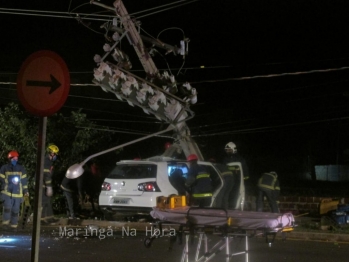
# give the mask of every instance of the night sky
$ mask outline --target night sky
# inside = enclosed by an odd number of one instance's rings
[[[206,157],[221,159],[224,155],[223,147],[227,142],[232,141],[238,145],[238,149],[247,159],[254,173],[273,165],[283,172],[307,172],[312,165],[349,164],[348,114],[349,28],[349,1],[275,1],[246,0],[234,1],[179,1],[182,6],[150,15],[148,14],[162,9],[148,10],[155,7],[175,2],[167,0],[124,0],[124,4],[129,12],[143,24],[141,34],[156,37],[161,32],[159,39],[168,44],[177,45],[184,36],[190,39],[188,55],[182,68],[183,58],[172,54],[155,56],[154,61],[162,73],[169,65],[178,82],[188,81],[199,91],[198,102],[190,108],[197,114],[187,124]],[[1,6],[1,54],[0,73],[1,81],[7,81],[6,75],[16,76],[22,63],[31,53],[41,50],[50,50],[59,54],[66,62],[70,71],[72,84],[91,83],[93,76],[92,72],[96,65],[93,60],[95,54],[103,54],[104,32],[100,27],[104,22],[85,19],[81,24],[75,19],[59,18],[55,15],[68,17],[66,12],[90,14],[105,10],[86,1],[34,1],[15,1],[3,0]],[[80,108],[100,126],[106,125],[113,129],[126,132],[114,134],[122,142],[140,137],[129,133],[155,132],[167,125],[145,114],[142,110],[117,101],[112,94],[107,94],[97,87],[72,85],[69,97],[61,112],[67,112]],[[159,141],[150,140],[125,150],[130,154],[146,157],[159,152],[168,139],[160,137]],[[130,57],[133,64],[132,72],[142,77],[145,75],[135,54],[127,41],[122,41],[122,48]],[[23,9],[62,12],[43,17],[9,14],[3,12],[16,12],[8,9]],[[0,84],[1,105],[17,100],[10,92],[15,90],[15,85]],[[99,2],[112,6],[113,1],[102,0]]]

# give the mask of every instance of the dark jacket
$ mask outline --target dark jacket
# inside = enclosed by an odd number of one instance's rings
[[[52,177],[53,169],[52,162],[49,157],[48,155],[47,155],[44,160],[43,180],[43,187],[52,187]]]
[[[18,163],[14,166],[10,163],[3,165],[0,169],[0,177],[1,193],[2,193],[9,196],[17,198],[22,198],[24,193],[25,195],[28,191],[27,178],[27,174],[25,168],[19,164]],[[15,179],[18,179],[18,182],[15,182]]]
[[[230,169],[229,171],[229,167],[227,165],[218,163],[215,163],[214,165],[220,172],[223,177],[226,176],[232,176],[233,174],[233,173]]]
[[[274,172],[271,172],[267,173],[263,173],[258,182],[258,187],[265,190],[269,190],[274,191],[274,197],[277,199],[279,196],[280,191],[280,187],[278,177],[276,173]]]
[[[249,172],[248,167],[245,160],[240,154],[236,153],[235,154],[231,154],[225,157],[223,161],[226,165],[227,165],[232,162],[240,162],[243,170],[244,179],[248,179],[249,177]],[[236,173],[240,174],[240,168],[237,166],[228,166],[229,170],[233,172],[233,174],[237,174]]]
[[[83,195],[84,193],[84,178],[82,174],[80,177],[74,179],[70,179],[66,177],[64,177],[61,183],[61,186],[60,186],[62,190],[70,192],[80,194],[78,195]]]
[[[186,183],[185,183],[188,188],[190,188],[192,196],[195,197],[211,197],[212,195],[212,188],[210,174],[206,171],[205,167],[201,166],[197,164],[192,164],[188,172]]]

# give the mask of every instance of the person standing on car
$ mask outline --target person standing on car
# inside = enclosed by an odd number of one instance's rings
[[[20,205],[23,201],[23,196],[29,196],[28,190],[27,179],[27,174],[25,169],[22,165],[18,164],[19,155],[17,151],[13,150],[8,153],[8,157],[9,163],[4,165],[0,169],[0,174],[1,196],[1,201],[3,201],[3,209],[2,226],[6,227],[10,226],[11,229],[16,230],[18,226],[19,213],[20,209]]]
[[[258,186],[257,207],[257,211],[262,213],[263,209],[263,202],[264,196],[266,197],[270,207],[272,213],[279,213],[278,202],[279,197],[280,193],[280,187],[277,173],[273,171],[271,172],[262,174],[258,182]]]
[[[228,205],[231,209],[235,208],[239,192],[239,188],[241,183],[241,174],[240,165],[236,165],[232,164],[237,162],[241,164],[242,169],[244,178],[246,181],[249,177],[249,172],[245,159],[238,153],[236,145],[232,142],[230,142],[226,144],[225,148],[226,156],[223,161],[228,167],[228,168],[232,173],[234,177],[233,181],[234,185],[232,190],[230,190],[229,201]]]
[[[198,158],[196,154],[192,154],[187,157],[187,161],[189,162],[189,168],[186,182],[185,184],[187,188],[189,188],[191,200],[191,205],[195,206],[204,207],[208,207],[211,205],[212,195],[212,188],[210,175],[204,167],[198,164]]]
[[[52,185],[53,163],[57,158],[58,152],[59,152],[59,148],[54,144],[50,144],[46,149],[47,153],[44,159],[43,182],[42,206],[41,223],[44,224],[52,224],[57,222],[58,220],[54,218],[52,206],[52,200],[53,192]]]

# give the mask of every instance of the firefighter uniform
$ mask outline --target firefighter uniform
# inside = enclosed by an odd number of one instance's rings
[[[247,180],[249,177],[249,173],[247,165],[245,159],[237,153],[233,153],[235,154],[231,154],[224,158],[223,162],[227,165],[228,168],[232,173],[234,177],[234,183],[233,188],[230,192],[229,201],[228,203],[229,209],[233,209],[236,207],[236,203],[238,198],[240,185],[241,183],[241,173],[240,166],[238,165],[230,165],[230,163],[237,162],[241,163],[241,168],[242,166],[244,180]]]
[[[51,199],[52,196],[52,172],[53,170],[52,161],[49,156],[50,155],[47,155],[44,160],[43,180],[43,184],[42,205],[42,211],[41,218],[42,222],[50,222],[45,220],[47,220],[54,219],[53,215],[53,211]]]
[[[62,190],[67,202],[68,214],[69,218],[73,218],[73,219],[78,217],[78,212],[80,211],[83,198],[84,192],[84,186],[85,172],[84,174],[74,179],[70,179],[65,176],[62,181],[60,186]],[[79,205],[79,199],[81,203]]]
[[[263,210],[263,199],[265,195],[267,199],[272,212],[275,213],[279,213],[278,202],[280,191],[279,181],[276,172],[270,172],[268,173],[264,173],[261,177],[258,182],[258,191],[259,191],[257,199],[257,211],[262,212]]]
[[[237,153],[235,153],[226,157],[225,157],[223,162],[228,165],[228,169],[235,175],[236,175],[240,176],[241,170],[240,171],[240,166],[236,165],[229,165],[229,163],[236,162],[240,162],[242,167],[244,179],[245,180],[249,179],[249,171],[245,160],[242,156]]]
[[[1,196],[3,203],[3,214],[2,225],[10,225],[11,228],[15,229],[17,228],[20,208],[20,204],[23,202],[23,198],[24,194],[28,194],[27,178],[27,174],[25,168],[17,163],[13,164],[9,163],[4,165],[0,169]]]
[[[215,164],[215,166],[219,169],[223,179],[223,186],[220,191],[216,198],[215,207],[223,208],[228,209],[229,207],[229,198],[230,196],[233,192],[235,183],[236,175],[233,175],[233,172],[229,170],[227,165],[221,164]]]
[[[193,154],[188,156],[188,161],[190,161],[190,167],[188,173],[187,179],[185,184],[189,189],[191,193],[191,203],[193,206],[206,207],[210,206],[212,198],[212,182],[209,174],[203,166],[198,165],[197,160],[197,156]]]

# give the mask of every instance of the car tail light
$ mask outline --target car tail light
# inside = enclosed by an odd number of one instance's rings
[[[142,183],[138,184],[138,189],[139,191],[150,192],[161,192],[161,191],[157,185],[156,182],[144,182],[146,183]]]
[[[110,191],[111,189],[111,184],[106,182],[103,182],[102,187],[101,185],[101,190],[104,191]]]

